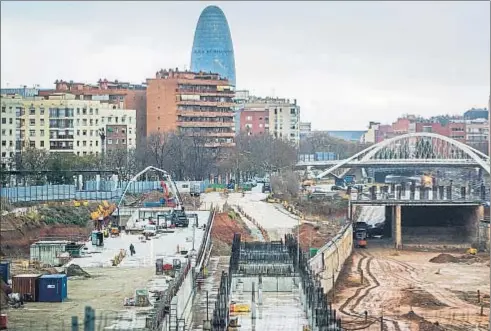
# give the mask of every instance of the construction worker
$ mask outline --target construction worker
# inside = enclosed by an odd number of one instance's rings
[[[131,255],[132,257],[135,253],[136,255],[135,249],[133,244],[130,244],[130,247],[129,247]]]

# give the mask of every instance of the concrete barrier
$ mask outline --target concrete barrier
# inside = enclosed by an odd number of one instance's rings
[[[347,258],[351,255],[353,247],[353,230],[351,224],[346,224],[342,229],[337,236],[321,248],[320,248],[315,256],[309,260],[309,262],[315,275],[319,275],[321,283],[325,293],[328,293],[333,287],[340,273]]]

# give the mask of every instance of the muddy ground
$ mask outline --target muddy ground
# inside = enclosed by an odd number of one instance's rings
[[[125,297],[133,297],[135,289],[145,288],[155,272],[154,267],[138,268],[116,268],[85,268],[92,278],[72,278],[68,280],[68,300],[62,303],[46,303],[42,302],[26,303],[23,309],[8,309],[9,330],[14,331],[28,330],[33,331],[41,330],[58,331],[65,331],[70,329],[71,316],[78,316],[80,323],[83,319],[85,306],[91,306],[96,312],[96,329],[109,325],[112,319],[124,309],[123,302]]]
[[[334,305],[338,311],[345,327],[351,329],[366,327],[362,330],[381,330],[381,316],[383,316],[383,330],[392,331],[489,330],[488,318],[489,310],[489,291],[490,285],[488,261],[482,259],[478,262],[468,263],[469,258],[455,255],[457,260],[448,257],[435,259],[441,263],[430,262],[439,253],[425,252],[396,252],[383,242],[371,241],[368,249],[355,250],[352,260],[348,261],[334,293],[335,298]],[[478,289],[484,306],[484,316],[480,316],[481,308],[477,294]],[[364,311],[369,314],[365,322]],[[453,262],[441,262],[448,259]]]

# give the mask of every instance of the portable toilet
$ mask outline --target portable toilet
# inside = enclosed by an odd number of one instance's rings
[[[38,302],[63,302],[67,297],[67,276],[64,274],[54,274],[50,275],[44,275],[39,278],[38,293]]]

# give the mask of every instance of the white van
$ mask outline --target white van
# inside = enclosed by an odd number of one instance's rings
[[[145,227],[143,231],[143,235],[154,236],[156,235],[157,229],[156,225],[145,225]]]

